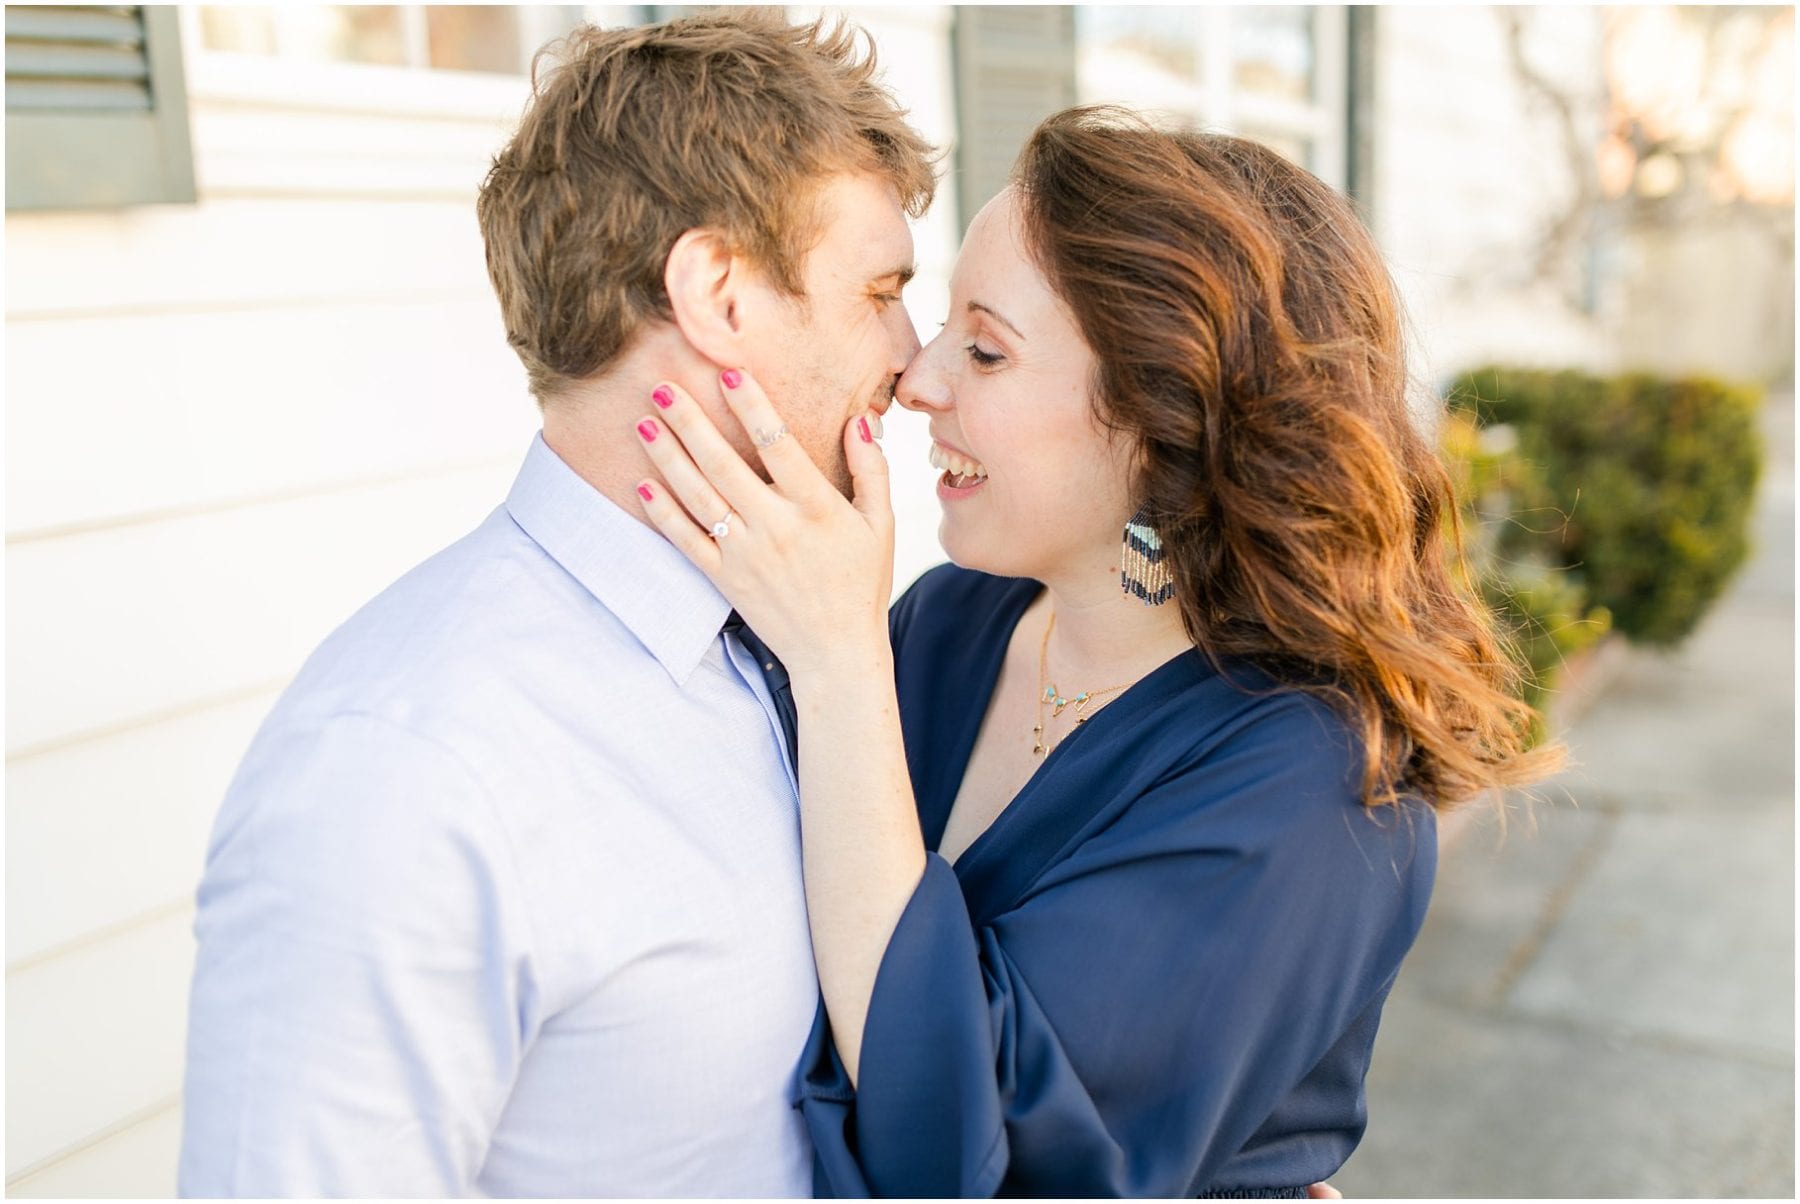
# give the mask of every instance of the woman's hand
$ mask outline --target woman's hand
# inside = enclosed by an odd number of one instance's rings
[[[843,435],[855,496],[847,502],[790,434],[759,385],[742,369],[731,369],[719,376],[725,401],[756,443],[773,484],[765,483],[723,437],[701,407],[678,386],[664,381],[655,392],[657,413],[640,420],[637,435],[662,478],[639,486],[646,514],[664,535],[711,579],[749,625],[795,675],[818,671],[869,672],[872,657],[888,655],[886,617],[893,573],[893,523],[887,466],[866,415],[850,421]]]
[[[637,434],[664,480],[639,486],[646,512],[659,529],[710,578],[789,668],[800,733],[799,778],[804,878],[815,961],[837,1048],[854,1083],[863,1027],[887,942],[925,870],[926,860],[901,737],[886,617],[891,588],[893,527],[886,463],[865,415],[849,422],[843,443],[854,485],[854,502],[843,498],[784,427],[765,395],[747,373],[733,369],[719,378],[727,403],[755,442],[774,485],[764,483],[724,439],[693,399],[671,384],[658,385],[657,415],[643,419]],[[726,514],[732,515],[716,540],[708,532]]]

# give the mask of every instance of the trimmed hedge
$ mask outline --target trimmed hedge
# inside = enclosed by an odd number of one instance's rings
[[[1472,495],[1492,526],[1492,562],[1506,567],[1499,590],[1532,597],[1520,610],[1582,611],[1576,595],[1610,614],[1613,627],[1635,642],[1669,648],[1688,636],[1748,557],[1750,516],[1764,455],[1758,424],[1761,390],[1700,378],[1674,380],[1641,373],[1603,377],[1572,371],[1553,372],[1490,367],[1465,375],[1450,392],[1450,405],[1475,419],[1480,445],[1501,450],[1471,468]]]
[[[1455,408],[1447,415],[1442,431],[1442,447],[1462,508],[1465,547],[1476,593],[1497,613],[1512,644],[1511,651],[1525,673],[1523,698],[1539,712],[1533,736],[1543,737],[1542,709],[1566,658],[1599,641],[1611,629],[1611,616],[1604,607],[1592,605],[1580,584],[1566,571],[1537,558],[1502,551],[1499,535],[1517,521],[1510,511],[1511,485],[1522,467],[1505,439],[1486,438],[1472,412]]]

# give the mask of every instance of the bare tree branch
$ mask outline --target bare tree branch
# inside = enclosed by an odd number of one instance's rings
[[[1591,232],[1594,214],[1602,202],[1592,141],[1583,135],[1574,100],[1532,65],[1524,50],[1525,22],[1522,10],[1512,6],[1497,9],[1504,30],[1507,55],[1513,74],[1529,95],[1551,110],[1557,129],[1574,194],[1567,205],[1554,217],[1537,246],[1532,273],[1533,278],[1558,281],[1568,294],[1573,283],[1567,279],[1572,248]],[[1578,295],[1569,299],[1579,305]]]

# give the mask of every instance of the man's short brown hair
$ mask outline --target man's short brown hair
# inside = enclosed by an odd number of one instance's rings
[[[871,171],[892,180],[906,213],[918,217],[929,206],[935,187],[934,156],[888,90],[877,82],[873,44],[860,56],[858,30],[841,23],[794,26],[767,10],[743,9],[698,15],[644,28],[582,28],[545,52],[559,60],[541,79],[534,61],[532,101],[517,133],[497,157],[480,191],[477,212],[509,340],[525,364],[533,393],[544,403],[567,384],[604,370],[647,321],[672,318],[662,278],[668,253],[683,232],[698,227],[717,229],[781,291],[802,297],[801,264],[821,233],[816,202],[819,185],[838,171]]]

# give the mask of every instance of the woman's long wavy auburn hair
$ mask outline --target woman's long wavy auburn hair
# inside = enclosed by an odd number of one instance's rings
[[[1345,713],[1363,743],[1363,802],[1372,807],[1416,795],[1440,810],[1493,788],[1526,785],[1560,764],[1560,747],[1529,747],[1532,711],[1518,696],[1518,671],[1461,569],[1461,534],[1448,473],[1409,413],[1400,313],[1382,257],[1348,203],[1318,179],[1257,143],[1218,134],[1161,131],[1124,110],[1092,106],[1062,112],[1039,125],[1014,167],[1029,247],[1096,356],[1095,402],[1100,422],[1141,449],[1135,491],[1167,549],[1186,632],[1217,667],[1231,657],[1256,664],[1281,681],[1325,697]]]

